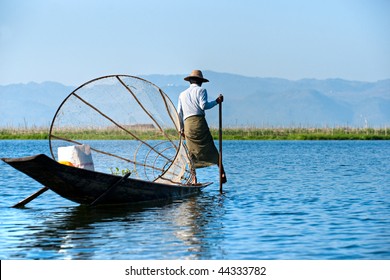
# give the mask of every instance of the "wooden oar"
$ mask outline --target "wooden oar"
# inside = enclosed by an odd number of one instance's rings
[[[88,206],[94,206],[103,201],[118,185],[124,180],[129,177],[131,173],[127,173],[111,186],[97,198]]]
[[[222,102],[220,102],[219,105],[219,168],[220,182],[220,186],[219,190],[222,195],[222,187],[223,181],[222,183],[223,178],[223,174],[222,157]],[[221,95],[220,96],[221,98]]]
[[[26,198],[22,200],[16,204],[11,207],[16,208],[22,208],[28,203],[36,198],[40,195],[50,189],[47,187],[43,187],[35,193]]]

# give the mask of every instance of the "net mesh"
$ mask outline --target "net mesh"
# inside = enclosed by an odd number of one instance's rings
[[[99,78],[86,83],[75,90],[65,99],[56,112],[51,125],[49,139],[51,153],[54,159],[58,161],[58,147],[86,144],[90,146],[96,171],[121,175],[131,171],[131,177],[149,181],[177,184],[189,184],[193,179],[193,168],[186,148],[179,134],[179,120],[175,107],[165,93],[155,85],[143,79],[137,77],[124,75],[113,75]],[[113,141],[101,141],[109,139]]]

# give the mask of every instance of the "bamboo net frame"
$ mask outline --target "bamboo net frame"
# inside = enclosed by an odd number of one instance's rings
[[[66,97],[57,110],[50,127],[49,139],[50,149],[53,159],[58,160],[57,149],[62,146],[87,144],[91,147],[96,167],[96,161],[100,172],[107,172],[111,169],[132,171],[132,176],[143,180],[176,184],[189,184],[193,179],[193,168],[188,152],[178,131],[179,121],[175,107],[167,95],[159,88],[150,82],[138,77],[126,75],[112,75],[98,78],[83,84]],[[73,139],[72,130],[98,131],[102,132],[112,130],[118,131],[127,136],[128,140],[112,144],[102,143],[98,141]],[[146,131],[158,136],[158,140],[151,141],[142,134]]]

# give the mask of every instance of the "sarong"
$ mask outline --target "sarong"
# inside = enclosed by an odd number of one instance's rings
[[[184,120],[184,131],[186,143],[189,153],[194,164],[195,168],[199,168],[206,167],[211,165],[218,164],[219,160],[219,154],[217,149],[215,145],[211,134],[208,125],[204,116],[191,116]]]

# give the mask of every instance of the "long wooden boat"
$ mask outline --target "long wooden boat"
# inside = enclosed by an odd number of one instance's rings
[[[49,157],[43,154],[39,154],[34,156],[19,158],[2,158],[2,160],[16,169],[24,173],[54,192],[63,197],[77,203],[90,205],[103,196],[105,197],[98,204],[124,204],[166,200],[166,201],[178,199],[198,194],[201,189],[212,183],[192,185],[164,184],[123,177],[74,167],[61,164]]]

